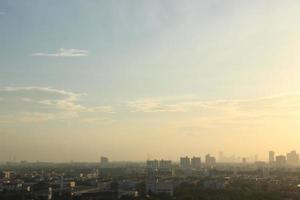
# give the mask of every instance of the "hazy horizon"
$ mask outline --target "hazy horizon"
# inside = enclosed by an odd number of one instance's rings
[[[241,1],[231,0],[225,1],[217,0],[171,1],[149,0],[99,1],[95,0],[85,1],[78,0],[66,1],[55,0],[35,1],[1,0],[0,8],[0,161],[6,161],[15,156],[17,160],[44,161],[97,161],[102,154],[113,160],[128,160],[165,159],[178,160],[180,156],[202,156],[208,153],[218,157],[220,150],[229,156],[233,155],[245,157],[257,154],[260,160],[266,160],[270,149],[279,154],[285,154],[291,150],[300,151],[300,15],[300,0],[273,1],[263,0]]]

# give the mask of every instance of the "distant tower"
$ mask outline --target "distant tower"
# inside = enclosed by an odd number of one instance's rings
[[[186,169],[184,170],[189,169],[190,169],[191,165],[190,158],[186,156],[187,157],[181,157],[180,160],[180,168],[182,169]]]
[[[205,157],[205,160],[206,166],[210,168],[215,166],[216,165],[216,161],[215,157],[211,156],[209,155],[211,154],[207,154]]]
[[[273,151],[269,151],[269,164],[273,164],[275,161],[275,152]]]
[[[159,164],[158,160],[147,160],[146,163],[146,167],[149,172],[149,170],[152,171],[157,171]]]
[[[109,159],[106,157],[101,156],[100,161],[100,166],[101,168],[105,168],[108,167],[109,163]]]
[[[170,170],[172,167],[172,161],[170,160],[163,160],[163,159],[159,161],[159,169],[164,170]]]
[[[219,152],[219,162],[224,162],[224,157],[223,152]]]
[[[289,154],[288,152],[286,157],[287,159],[287,163],[289,166],[293,166],[294,167],[299,165],[299,154],[295,151],[291,151]]]
[[[192,169],[198,170],[201,169],[201,158],[199,157],[193,157],[191,160],[191,165]]]
[[[285,167],[286,163],[286,156],[282,155],[278,155],[280,156],[276,156],[276,167]]]

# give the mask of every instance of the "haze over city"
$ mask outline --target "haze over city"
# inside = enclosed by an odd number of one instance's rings
[[[278,155],[295,150],[299,152],[300,130],[300,1],[296,0],[279,1],[257,0],[248,1],[194,0],[188,2],[178,0],[168,1],[148,0],[100,1],[62,0],[40,1],[28,0],[24,1],[0,0],[0,162],[17,160],[61,162],[78,161],[98,162],[101,155],[107,156],[113,161],[144,161],[148,159],[167,159],[177,161],[180,156],[204,156],[209,153],[218,157],[220,151],[229,156],[249,157],[257,155],[259,160],[268,160],[268,152],[273,149]]]

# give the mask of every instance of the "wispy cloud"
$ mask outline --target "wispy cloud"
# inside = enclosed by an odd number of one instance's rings
[[[285,94],[248,99],[228,99],[214,100],[204,101],[194,96],[186,97],[179,97],[165,98],[161,97],[155,98],[146,98],[128,102],[128,106],[131,112],[142,112],[146,113],[165,112],[190,112],[203,113],[210,116],[221,117],[225,116],[227,117],[229,116],[241,119],[244,118],[254,117],[255,118],[267,116],[271,117],[291,115],[300,115],[300,93],[295,93],[293,94]]]
[[[187,109],[180,105],[180,101],[182,104],[183,102],[187,103],[196,98],[195,96],[191,95],[186,95],[182,96],[164,96],[151,98],[147,98],[139,99],[127,102],[128,107],[130,108],[131,112],[143,112],[147,113],[164,112],[183,112]]]
[[[74,49],[69,49],[61,48],[56,51],[57,52],[51,53],[47,53],[41,52],[33,53],[32,56],[36,56],[51,57],[79,57],[88,56],[89,52],[88,50]]]
[[[162,117],[166,126],[181,133],[207,133],[223,131],[231,132],[229,131],[256,130],[266,127],[270,128],[279,127],[299,126],[300,112],[300,93],[293,93],[291,94],[283,94],[270,96],[266,96],[258,98],[238,99],[225,99],[204,101],[196,97],[189,99],[180,98],[173,97],[172,99],[156,98],[152,98],[142,99],[130,102],[128,105],[131,112],[138,112],[146,114],[148,113],[157,113],[156,117],[162,116],[165,113],[171,113],[168,118]]]
[[[5,87],[0,89],[0,96],[1,100],[0,109],[0,118],[7,119],[3,121],[9,121],[11,114],[13,114],[13,118],[23,122],[43,121],[54,120],[58,120],[85,117],[94,117],[100,114],[109,114],[113,113],[113,109],[109,106],[87,106],[80,103],[83,96],[87,95],[83,93],[77,93],[46,87]]]
[[[6,12],[2,11],[0,11],[0,15],[6,15]]]
[[[24,122],[72,119],[77,118],[83,121],[96,122],[109,117],[116,109],[129,115],[133,112],[144,113],[145,115],[148,113],[158,114],[154,116],[159,116],[165,113],[171,113],[168,118],[163,118],[168,124],[180,119],[183,123],[175,122],[182,127],[189,127],[193,124],[212,127],[221,124],[238,124],[243,123],[252,124],[257,122],[276,121],[291,121],[300,118],[300,94],[298,93],[269,96],[259,98],[239,99],[231,99],[209,100],[205,101],[195,95],[175,96],[168,96],[138,99],[126,103],[125,108],[122,106],[113,109],[110,105],[91,106],[83,104],[83,99],[88,95],[84,93],[78,93],[47,87],[5,87],[0,89],[0,118],[5,121],[17,119]]]

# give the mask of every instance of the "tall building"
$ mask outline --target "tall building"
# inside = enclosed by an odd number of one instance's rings
[[[197,171],[197,169],[201,169],[201,158],[199,157],[193,157],[191,160],[191,165],[192,169],[196,169]]]
[[[300,154],[296,153],[296,151],[292,151],[286,154],[288,155],[286,156],[287,160],[287,165],[291,166],[295,166],[299,165],[299,155]]]
[[[172,167],[172,161],[170,160],[163,160],[163,159],[159,161],[159,168],[162,169],[171,169]]]
[[[161,177],[168,177],[173,176],[172,161],[170,160],[163,160],[163,159],[159,161],[157,160],[147,160],[146,163],[146,170],[148,178],[150,177],[154,178]]]
[[[106,157],[101,156],[100,161],[100,167],[104,168],[107,167],[108,167],[109,163],[109,159]]]
[[[205,162],[207,167],[214,167],[216,165],[216,161],[215,157],[211,156],[209,155],[211,154],[207,154],[205,158]]]
[[[146,163],[146,170],[148,178],[155,179],[158,175],[158,160],[147,160]]]
[[[219,152],[219,162],[224,162],[224,157],[223,152]]]
[[[180,160],[180,168],[183,169],[190,169],[191,165],[190,160],[190,158],[186,156],[187,157],[181,157]]]
[[[286,165],[286,156],[282,155],[278,155],[280,156],[276,156],[276,161],[275,164],[276,162],[276,167],[285,167]]]
[[[275,161],[275,152],[273,151],[269,151],[269,164],[273,164]]]
[[[146,193],[156,193],[154,194],[166,193],[172,196],[174,188],[173,183],[174,182],[165,180],[165,177],[169,177],[172,176],[172,161],[170,160],[163,160],[163,159],[159,161],[157,160],[147,160],[146,162],[147,174],[145,184]]]
[[[146,163],[146,167],[149,171],[149,169],[153,170],[157,170],[159,165],[159,164],[158,160],[147,160]]]

